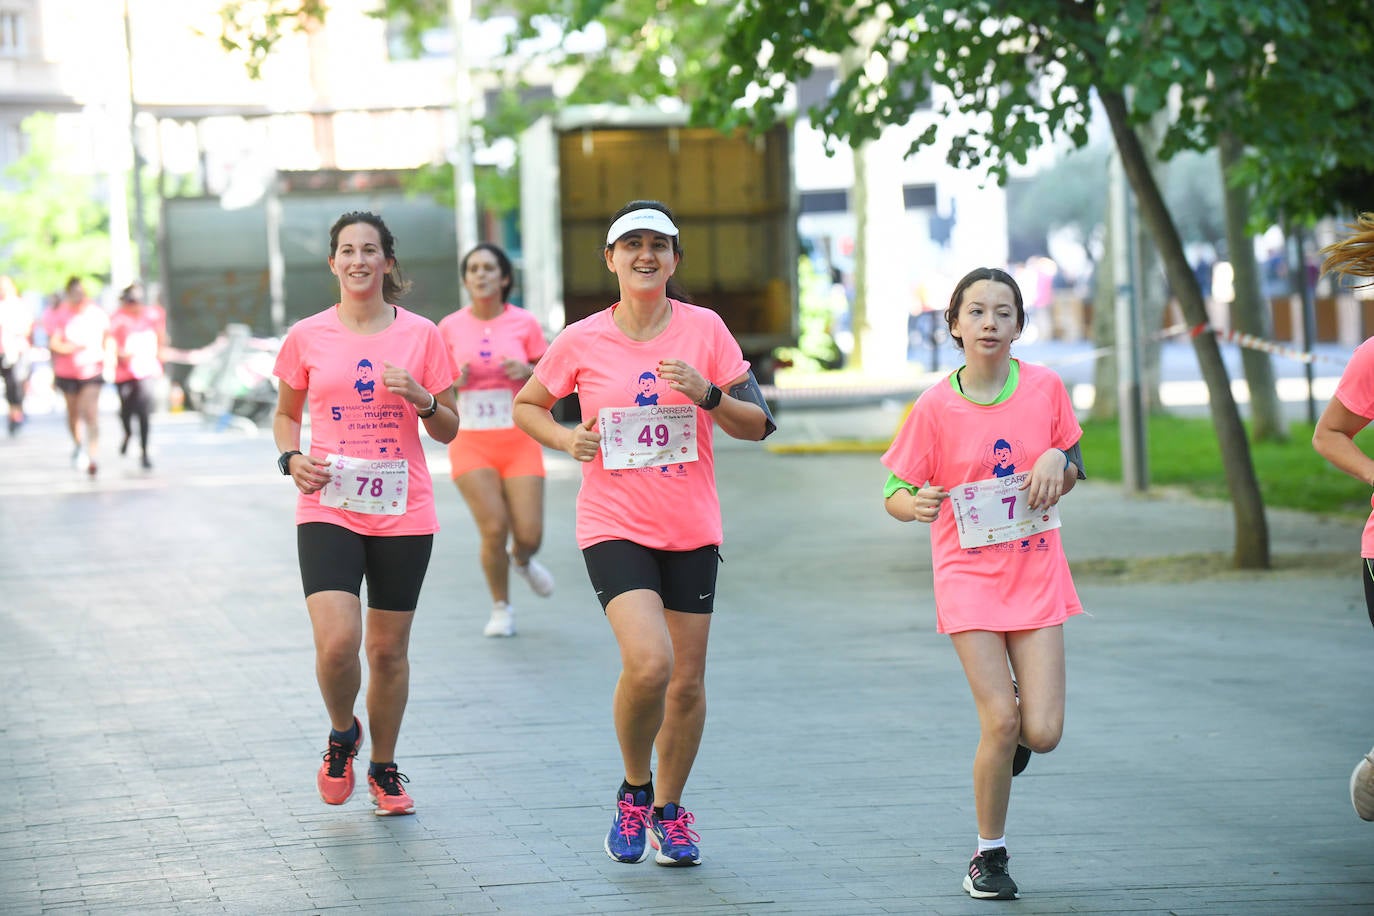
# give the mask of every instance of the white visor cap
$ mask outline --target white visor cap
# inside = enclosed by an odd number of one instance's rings
[[[667,215],[660,210],[649,208],[643,208],[626,213],[614,221],[607,234],[606,245],[611,246],[624,235],[633,231],[647,230],[676,238],[680,232]]]

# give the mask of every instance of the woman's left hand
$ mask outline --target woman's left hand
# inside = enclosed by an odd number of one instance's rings
[[[710,388],[710,383],[695,368],[683,361],[674,359],[661,360],[658,366],[658,376],[668,383],[670,388],[681,393],[694,403],[700,403],[706,396]]]
[[[1021,489],[1026,490],[1029,508],[1036,510],[1043,509],[1056,505],[1065,491],[1066,454],[1058,448],[1050,448],[1043,453],[1034,464],[1026,481],[1022,484]]]
[[[522,382],[528,379],[533,373],[533,368],[529,363],[508,357],[503,360],[502,365],[505,373],[509,379]]]

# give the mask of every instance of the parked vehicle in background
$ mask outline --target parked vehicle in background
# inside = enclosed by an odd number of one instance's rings
[[[669,205],[688,244],[676,277],[695,303],[715,310],[738,341],[761,384],[774,381],[774,349],[796,345],[799,333],[797,212],[790,125],[779,124],[757,137],[688,126],[686,113],[610,106],[574,106],[540,119],[523,133],[520,144],[521,220],[524,301],[551,333],[612,304],[617,298],[616,280],[602,262],[607,217],[632,199],[656,199]]]

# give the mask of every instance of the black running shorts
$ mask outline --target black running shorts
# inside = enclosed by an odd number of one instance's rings
[[[432,550],[433,535],[376,536],[359,534],[340,526],[322,522],[307,522],[297,526],[298,557],[305,597],[321,591],[344,591],[359,596],[363,579],[367,581],[368,607],[382,610],[415,611]]]
[[[721,561],[718,545],[709,545],[688,551],[672,551],[649,548],[626,540],[611,540],[598,543],[584,549],[583,554],[589,577],[604,610],[612,599],[628,591],[646,588],[659,594],[666,609],[690,613],[709,613],[713,612],[718,566]]]

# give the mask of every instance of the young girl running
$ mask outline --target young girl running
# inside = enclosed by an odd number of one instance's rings
[[[944,316],[952,338],[964,354],[966,364],[920,396],[881,462],[892,472],[885,488],[885,508],[896,520],[930,523],[938,632],[949,634],[970,686],[981,729],[972,771],[978,831],[977,848],[962,882],[966,892],[977,898],[1015,899],[1019,890],[1009,874],[1005,830],[1012,777],[1024,769],[1032,751],[1046,754],[1058,744],[1062,733],[1065,699],[1064,619],[1082,612],[1057,529],[1048,525],[1055,506],[1083,475],[1078,442],[1081,431],[1062,381],[1050,370],[1011,358],[1010,348],[1025,326],[1026,315],[1020,290],[1010,275],[1000,269],[978,268],[959,280]],[[974,497],[991,491],[991,507]]]

